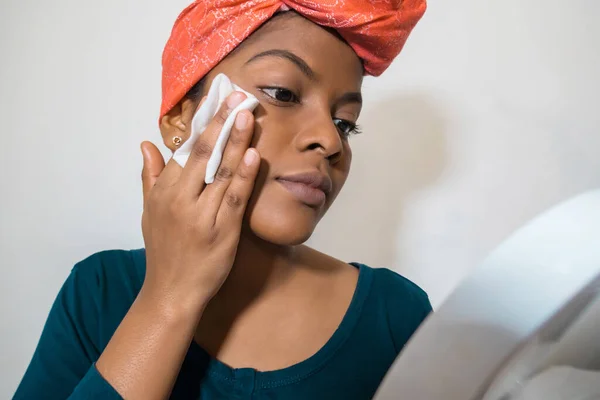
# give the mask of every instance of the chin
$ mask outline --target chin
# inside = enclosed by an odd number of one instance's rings
[[[268,185],[260,190],[259,194],[251,199],[247,211],[246,222],[253,234],[264,241],[281,246],[289,246],[300,245],[309,239],[328,207],[324,203],[323,207],[310,207],[295,199],[276,185]]]
[[[312,234],[320,218],[315,218],[316,211],[312,210],[301,210],[299,206],[294,209],[280,210],[279,207],[260,207],[259,203],[250,213],[248,217],[249,226],[252,233],[259,238],[267,242],[280,246],[293,246],[302,244],[308,240]]]

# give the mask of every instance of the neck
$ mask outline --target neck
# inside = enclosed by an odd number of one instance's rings
[[[256,236],[248,229],[243,229],[241,234],[235,261],[228,277],[216,297],[229,298],[236,298],[245,302],[254,300],[262,295],[270,292],[289,281],[296,272],[295,263],[298,246],[280,246],[266,241]]]
[[[217,294],[213,297],[204,311],[196,332],[195,340],[210,351],[213,355],[218,353],[229,333],[233,324],[248,310],[270,298],[273,293],[277,293],[276,289],[290,281],[295,270],[293,261],[296,248],[291,246],[278,246],[263,240],[256,236],[248,229],[243,228],[239,243],[235,261],[229,275]]]

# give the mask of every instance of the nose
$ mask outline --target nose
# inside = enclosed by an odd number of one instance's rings
[[[304,127],[297,138],[297,144],[300,151],[310,151],[315,152],[328,160],[332,164],[336,163],[342,158],[344,149],[342,139],[330,115],[325,115],[313,116],[310,120],[303,123]]]

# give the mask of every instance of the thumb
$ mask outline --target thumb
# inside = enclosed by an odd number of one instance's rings
[[[165,163],[161,153],[153,143],[147,141],[141,142],[141,149],[143,157],[142,182],[144,199],[146,199],[150,191],[155,184],[159,176],[165,167]]]

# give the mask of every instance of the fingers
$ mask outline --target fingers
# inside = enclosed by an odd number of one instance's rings
[[[223,155],[222,161],[216,174],[214,183],[205,188],[200,197],[204,207],[213,212],[215,216],[220,207],[223,197],[239,166],[245,153],[251,142],[254,130],[254,115],[249,111],[245,110],[238,113]]]
[[[144,203],[146,200],[149,192],[154,186],[165,166],[164,160],[161,153],[153,143],[145,141],[141,145],[141,149],[143,157],[142,180]]]
[[[212,153],[218,137],[228,117],[231,113],[247,96],[240,92],[235,92],[228,97],[207,127],[197,140],[193,147],[191,154],[184,168],[181,176],[182,184],[189,192],[199,195],[204,188],[205,184],[206,165]]]
[[[226,224],[233,227],[241,228],[241,221],[253,190],[255,181],[259,170],[260,162],[260,155],[256,149],[251,148],[246,151],[242,161],[238,167],[236,172],[223,197],[216,220],[217,224]]]

